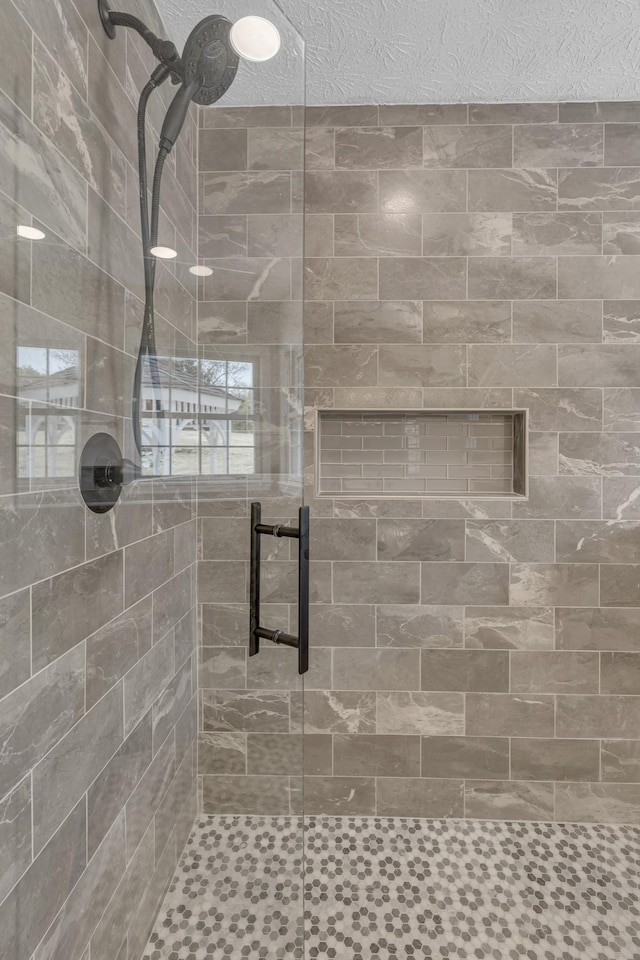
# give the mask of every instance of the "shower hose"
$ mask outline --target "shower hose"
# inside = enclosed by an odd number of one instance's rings
[[[142,456],[142,380],[145,357],[148,361],[151,381],[154,393],[161,394],[161,385],[155,335],[154,298],[156,271],[156,260],[149,251],[158,244],[161,181],[164,167],[170,149],[161,146],[156,160],[153,180],[151,202],[151,215],[149,220],[149,210],[146,141],[146,116],[149,97],[171,74],[171,67],[161,63],[154,71],[141,93],[138,106],[137,121],[141,232],[143,252],[145,295],[143,324],[134,377],[132,403],[132,421],[134,441],[140,460]],[[162,416],[162,411],[157,409],[156,416]]]

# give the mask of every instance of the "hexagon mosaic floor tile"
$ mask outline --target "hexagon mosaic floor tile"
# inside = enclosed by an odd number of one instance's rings
[[[301,820],[295,818],[224,816],[198,819],[144,954],[144,960],[213,960],[250,958],[317,960],[547,960],[640,960],[640,829],[629,826],[576,825],[475,821],[310,817],[305,820],[303,857]],[[301,917],[303,861],[306,905],[304,924]]]

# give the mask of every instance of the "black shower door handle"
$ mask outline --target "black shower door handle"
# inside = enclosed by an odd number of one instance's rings
[[[261,522],[262,508],[260,502],[252,502],[251,509],[250,597],[250,625],[249,656],[259,654],[261,638],[277,644],[298,648],[298,672],[302,675],[309,670],[309,556],[310,522],[309,507],[301,507],[299,511],[299,524],[297,528],[280,525],[266,525]],[[294,636],[278,629],[270,629],[261,625],[260,595],[261,554],[261,536],[285,537],[298,540],[298,634]]]

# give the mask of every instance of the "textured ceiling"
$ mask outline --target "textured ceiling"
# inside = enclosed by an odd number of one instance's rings
[[[640,0],[280,0],[280,7],[306,40],[307,102],[313,104],[487,101],[528,101],[640,99]],[[280,55],[267,65],[243,65],[237,80],[225,98],[225,104],[300,103],[303,80],[301,58],[294,34],[272,0],[156,0],[171,36],[180,46],[194,24],[203,16],[220,12],[232,19],[254,12],[276,21],[286,35]]]

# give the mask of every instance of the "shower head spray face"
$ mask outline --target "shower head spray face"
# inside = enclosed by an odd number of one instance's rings
[[[220,99],[229,88],[235,78],[239,63],[239,58],[230,42],[231,22],[223,16],[213,15],[202,20],[193,30],[186,42],[182,59],[184,70],[184,83],[186,87],[198,86],[191,99],[197,104],[205,106],[213,104]]]

